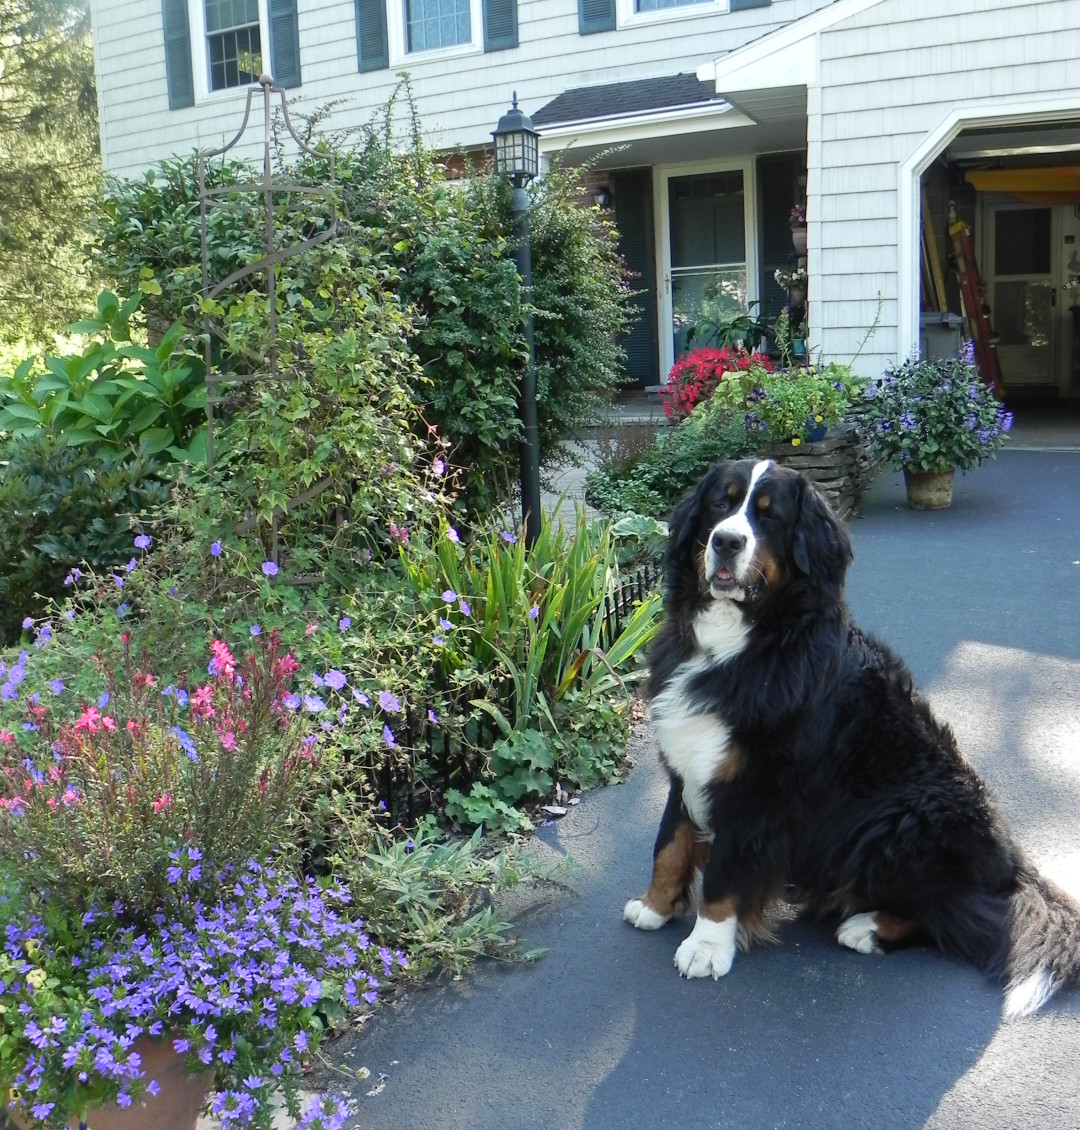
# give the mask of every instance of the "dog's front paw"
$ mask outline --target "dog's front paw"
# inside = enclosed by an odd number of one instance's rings
[[[842,922],[837,931],[837,939],[840,944],[863,954],[880,954],[882,950],[878,942],[876,915],[873,911],[853,915]]]
[[[699,916],[692,932],[680,945],[675,954],[674,963],[680,975],[689,979],[710,976],[715,980],[729,972],[733,963],[736,945],[737,919],[733,916],[718,923]]]
[[[624,907],[623,914],[624,919],[636,928],[646,930],[654,930],[660,928],[669,920],[668,916],[662,915],[645,904],[642,899],[635,898],[628,901]]]

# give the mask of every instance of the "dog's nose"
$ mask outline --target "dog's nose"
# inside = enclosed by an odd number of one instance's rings
[[[720,529],[714,530],[711,540],[714,552],[723,558],[732,558],[745,547],[747,539],[744,534],[734,530]]]

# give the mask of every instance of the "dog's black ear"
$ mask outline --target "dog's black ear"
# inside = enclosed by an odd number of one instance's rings
[[[696,534],[709,495],[714,485],[722,476],[726,467],[726,463],[719,463],[712,466],[696,487],[686,494],[669,516],[668,521],[668,539],[665,558],[668,563],[673,563],[681,559],[686,547]]]
[[[853,559],[853,551],[849,535],[818,488],[803,477],[800,484],[799,509],[793,529],[792,552],[794,563],[801,573],[827,587],[842,588],[847,567]]]

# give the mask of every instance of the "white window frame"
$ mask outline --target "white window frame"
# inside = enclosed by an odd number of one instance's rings
[[[729,11],[729,0],[707,0],[701,3],[692,3],[670,8],[640,12],[636,10],[636,0],[616,0],[617,28],[623,29],[646,25],[725,14]]]
[[[204,0],[188,0],[189,28],[191,28],[193,81],[196,104],[229,99],[247,91],[252,84],[224,88],[216,91],[210,89],[210,70]],[[263,71],[271,73],[269,31],[268,0],[258,0],[260,46],[263,62]]]
[[[387,0],[387,28],[389,63],[390,69],[413,62],[445,59],[483,53],[484,45],[483,12],[482,0],[470,0],[470,42],[449,47],[412,52],[407,52],[406,33],[405,0]]]

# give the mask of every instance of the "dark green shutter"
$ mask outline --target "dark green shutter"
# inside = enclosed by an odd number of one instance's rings
[[[518,47],[517,8],[517,0],[484,0],[483,10],[484,32],[484,51],[489,52]]]
[[[730,11],[735,11],[756,8],[766,7],[770,5],[771,0],[730,0]]]
[[[649,387],[659,384],[659,367],[656,334],[656,291],[654,254],[652,174],[649,170],[635,170],[611,175],[609,182],[614,201],[614,218],[619,234],[618,249],[632,275],[631,323],[629,331],[618,340],[626,354],[625,385],[632,387]]]
[[[281,87],[295,87],[301,85],[301,73],[297,10],[297,0],[269,0],[268,9],[269,21],[271,72],[276,84]]]
[[[187,0],[162,0],[162,10],[167,84],[170,110],[193,106],[194,98],[191,46],[189,29]]]
[[[583,35],[614,29],[616,25],[616,0],[578,0],[579,14],[579,33]]]
[[[358,70],[364,72],[387,68],[389,64],[388,43],[385,4],[388,0],[355,0],[355,4],[358,50]]]

